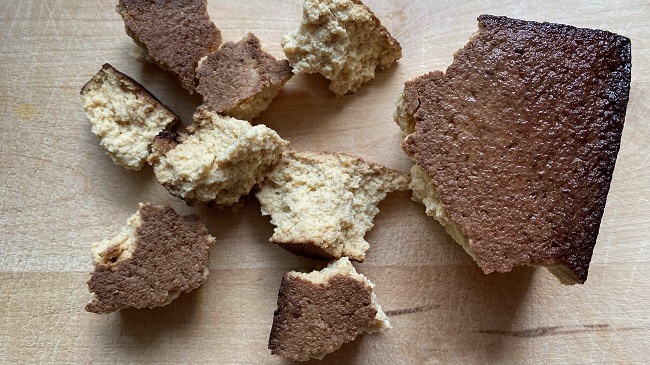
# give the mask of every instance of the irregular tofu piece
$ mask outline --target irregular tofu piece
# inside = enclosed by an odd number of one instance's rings
[[[144,52],[145,58],[165,70],[169,71],[179,78],[183,87],[192,93],[195,86],[195,70],[200,59],[209,53],[218,49],[221,43],[221,32],[210,19],[207,9],[207,0],[120,0],[116,10],[123,18],[127,33]]]
[[[164,133],[154,139],[153,152],[148,161],[153,165],[157,180],[172,194],[185,200],[189,203],[200,202],[212,202],[219,205],[228,206],[238,202],[241,197],[248,194],[254,185],[262,181],[270,169],[279,159],[288,142],[280,138],[276,132],[263,125],[252,126],[249,122],[219,115],[206,107],[200,107],[194,115],[194,122],[188,129],[188,133],[175,134]]]
[[[311,358],[321,359],[327,354],[337,350],[342,345],[353,340],[362,332],[371,333],[386,330],[392,328],[387,317],[378,303],[373,292],[374,285],[364,275],[357,273],[347,256],[332,263],[322,270],[309,273],[289,272],[284,275],[279,292],[278,300],[269,341],[269,348],[274,354],[289,358],[294,361],[305,361]]]
[[[235,118],[249,121],[258,116],[262,111],[266,110],[271,102],[278,94],[283,86],[293,75],[287,60],[277,60],[263,49],[258,38],[250,32],[245,38],[236,43],[230,42],[225,43],[218,51],[210,54],[201,60],[196,71],[198,81],[197,92],[202,95],[206,104],[215,111]]]
[[[356,261],[363,261],[369,245],[363,238],[366,232],[373,227],[372,220],[379,211],[377,204],[386,197],[387,192],[408,190],[409,178],[408,174],[389,169],[376,164],[369,163],[359,158],[343,154],[292,150],[288,150],[283,153],[282,158],[259,187],[256,196],[260,202],[263,215],[271,215],[271,223],[276,226],[271,241],[294,253],[314,258],[329,260],[347,256]]]
[[[454,239],[462,245],[486,272],[506,272],[519,265],[545,266],[565,284],[585,283],[619,148],[629,94],[631,72],[630,39],[605,31],[483,15],[479,19],[479,30],[464,48],[458,52],[446,72],[434,71],[406,83],[404,92],[398,101],[396,120],[407,137],[402,148],[415,162],[412,172],[413,199],[426,205],[426,212],[441,222]]]
[[[215,240],[196,216],[180,216],[170,207],[141,204],[140,209],[127,220],[127,224],[116,237],[93,244],[93,256],[95,268],[88,282],[89,289],[94,295],[92,300],[86,306],[86,311],[101,314],[109,313],[124,308],[150,308],[166,305],[179,296],[181,292],[188,292],[199,287],[208,275],[207,263],[210,244]]]
[[[109,64],[104,64],[101,69],[81,90],[81,96],[84,110],[92,126],[92,132],[99,137],[101,144],[115,163],[128,169],[137,170],[141,169],[149,154],[149,149],[155,136],[178,121],[177,116],[160,102],[141,85],[131,78],[115,69]]]
[[[369,8],[358,0],[305,0],[303,7],[303,19],[299,28],[282,38],[283,49],[295,74],[319,73],[330,80],[330,88],[338,97],[355,91],[363,84],[374,78],[376,70],[381,70],[390,66],[402,56],[401,46],[388,32]]]

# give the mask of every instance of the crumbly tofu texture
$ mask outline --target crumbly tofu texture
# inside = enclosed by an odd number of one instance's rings
[[[427,215],[433,217],[441,223],[451,237],[464,248],[464,249],[481,267],[481,262],[477,255],[471,249],[471,241],[467,234],[455,223],[449,217],[440,200],[440,197],[429,176],[423,169],[414,164],[411,170],[411,174],[412,178],[410,186],[412,190],[412,199],[417,202],[421,203],[425,206]]]
[[[249,121],[258,116],[262,111],[266,110],[271,102],[278,94],[283,86],[293,75],[291,68],[287,60],[278,60],[265,51],[259,39],[251,33],[238,42],[227,42],[218,50],[203,58],[199,63],[196,73],[198,81],[197,92],[202,95],[207,105],[218,113],[229,115],[235,118]]]
[[[189,202],[211,202],[227,206],[238,202],[241,197],[248,194],[254,185],[262,181],[270,169],[279,159],[288,142],[280,138],[276,132],[263,125],[252,126],[249,122],[217,114],[205,107],[200,107],[194,115],[194,123],[188,129],[189,134],[181,134],[177,144],[161,140],[154,144],[154,150],[149,160],[153,166],[157,180],[171,193]],[[159,148],[160,142],[166,142],[163,148]]]
[[[409,175],[367,162],[359,158],[343,154],[292,150],[285,151],[280,161],[260,186],[256,195],[261,204],[262,214],[271,216],[271,221],[276,227],[270,240],[295,253],[322,259],[335,259],[345,256],[357,261],[363,261],[369,245],[363,238],[366,232],[372,228],[373,224],[372,220],[379,211],[377,204],[386,197],[388,192],[408,189]]]
[[[295,73],[319,73],[330,80],[330,89],[338,96],[357,91],[360,86],[375,77],[375,70],[387,68],[402,56],[401,46],[388,32],[368,7],[358,0],[305,0],[303,8],[303,19],[299,28],[282,38],[283,49]]]
[[[340,275],[352,278],[365,284],[372,289],[376,286],[363,274],[358,273],[348,257],[344,257],[332,262],[326,267],[319,271],[315,270],[309,273],[304,273],[293,271],[288,275],[310,281],[315,284],[321,284],[326,285],[333,276]],[[393,328],[392,327],[388,318],[377,301],[374,290],[371,295],[371,306],[376,309],[377,313],[373,320],[371,325],[362,330],[368,333],[372,333],[382,331]],[[316,358],[322,359],[325,354]]]
[[[399,127],[401,131],[401,136],[405,139],[411,134],[415,132],[415,127],[416,121],[414,117],[415,110],[407,110],[408,108],[405,102],[404,92],[401,92],[396,102],[396,110],[394,114],[394,121]]]
[[[263,111],[267,109],[272,101],[280,92],[280,91],[288,79],[276,84],[269,84],[262,87],[260,91],[241,100],[235,105],[224,110],[224,114],[232,116],[238,119],[250,121],[253,119],[258,117]]]
[[[146,161],[153,138],[166,128],[177,122],[177,117],[139,84],[129,77],[118,71],[106,63],[99,72],[81,89],[81,96],[84,110],[92,126],[92,132],[99,137],[101,146],[105,148],[114,163],[133,170],[140,170]]]
[[[91,248],[93,260],[95,264],[107,264],[113,262],[121,261],[130,258],[136,247],[136,229],[143,224],[139,210],[127,219],[126,225],[122,228],[119,234],[112,238],[93,243]]]

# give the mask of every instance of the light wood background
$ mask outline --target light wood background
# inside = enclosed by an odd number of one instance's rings
[[[0,363],[84,364],[146,363],[279,364],[288,362],[269,353],[267,342],[281,277],[287,270],[316,268],[317,263],[293,255],[267,242],[274,229],[253,199],[237,214],[186,206],[156,183],[150,167],[138,173],[114,165],[98,144],[80,105],[79,89],[106,61],[138,80],[188,122],[200,99],[186,93],[170,75],[140,60],[114,9],[117,0],[5,0],[0,3],[0,258]],[[649,186],[650,148],[650,10],[648,0],[612,1],[517,1],[509,0],[437,1],[366,0],[403,47],[405,58],[354,94],[337,100],[320,76],[296,76],[257,122],[269,125],[298,148],[348,152],[405,172],[411,165],[401,150],[398,127],[392,121],[395,100],[405,80],[435,69],[443,69],[476,29],[476,16],[486,13],[610,30],[632,38],[633,82],[621,149],[587,284],[565,288],[544,269],[518,268],[511,273],[484,275],[465,252],[405,193],[392,194],[381,205],[375,228],[365,236],[372,245],[365,263],[356,266],[375,283],[378,299],[391,318],[394,330],[376,335],[364,335],[324,359],[323,364],[432,364],[647,363],[650,352],[650,190]],[[210,277],[200,289],[182,296],[167,307],[150,310],[127,310],[103,316],[86,313],[82,308],[90,297],[85,283],[91,270],[90,243],[115,234],[141,202],[171,205],[183,213],[197,212],[218,241],[211,250]],[[226,40],[237,40],[252,30],[275,56],[282,56],[279,38],[300,24],[301,0],[236,1],[210,0],[209,12]]]

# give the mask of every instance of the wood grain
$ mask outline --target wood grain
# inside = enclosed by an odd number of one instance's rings
[[[266,349],[280,278],[286,270],[316,268],[319,263],[292,255],[267,242],[273,228],[254,200],[237,213],[227,213],[185,206],[156,183],[151,169],[135,173],[114,165],[98,145],[81,108],[79,89],[106,61],[136,79],[188,122],[200,98],[186,93],[172,76],[140,60],[114,9],[116,0],[19,0],[0,3],[0,103],[4,109],[0,119],[0,302],[0,363],[193,363],[254,364],[287,363]],[[545,269],[519,268],[510,273],[485,275],[407,193],[392,194],[381,205],[374,229],[365,237],[372,244],[366,262],[356,267],[375,283],[379,301],[391,317],[394,329],[383,334],[364,336],[324,359],[323,364],[645,363],[650,355],[650,221],[650,124],[650,50],[650,8],[647,0],[597,2],[486,0],[452,2],[371,0],[366,1],[404,48],[404,58],[353,95],[336,99],[321,76],[296,76],[257,121],[269,125],[298,148],[347,152],[406,172],[411,163],[400,150],[399,128],[392,122],[394,102],[405,80],[435,69],[443,69],[476,29],[476,16],[486,13],[605,29],[630,37],[633,51],[633,82],[622,144],[588,280],[584,286],[563,287]],[[85,282],[91,269],[89,243],[115,234],[140,201],[171,205],[182,213],[197,212],[218,241],[211,250],[210,277],[201,289],[182,296],[167,307],[150,310],[127,310],[102,317],[82,311],[90,297]],[[226,40],[237,40],[252,30],[275,56],[282,57],[279,38],[299,24],[301,0],[234,1],[211,0],[209,12]]]

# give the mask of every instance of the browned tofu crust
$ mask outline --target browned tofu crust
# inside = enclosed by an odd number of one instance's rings
[[[371,325],[377,312],[371,301],[372,288],[360,281],[340,274],[334,276],[324,284],[312,282],[286,273],[282,281],[278,297],[278,307],[275,313],[269,341],[269,348],[275,354],[283,356],[295,361],[304,361],[315,355],[332,352],[337,349],[344,343],[351,341],[366,328]]]
[[[479,19],[479,31],[456,56],[446,72],[436,71],[407,82],[404,95],[406,112],[415,116],[416,130],[403,142],[403,148],[430,177],[451,220],[467,234],[485,272],[506,272],[518,265],[566,266],[580,284],[586,280],[619,148],[629,94],[631,71],[630,39],[605,31],[483,15]]]
[[[130,258],[113,262],[110,258],[112,252],[104,252],[103,256],[108,258],[105,263],[96,263],[95,270],[88,281],[89,289],[96,295],[86,307],[87,312],[106,313],[129,307],[137,308],[154,307],[164,303],[171,293],[187,292],[199,287],[205,279],[204,270],[208,258],[209,248],[213,241],[203,223],[194,215],[182,217],[171,208],[146,204],[139,209],[142,223],[136,230],[136,247]]]
[[[207,10],[207,0],[120,0],[116,10],[123,18],[127,33],[140,46],[146,51],[148,57],[162,68],[170,71],[178,77],[185,88],[191,91],[195,88],[195,70],[200,59],[220,46],[222,40],[220,31],[210,19]]]
[[[198,83],[196,91],[203,96],[206,104],[220,114],[227,114],[228,110],[235,107],[241,101],[259,94],[266,87],[284,85],[293,75],[287,60],[278,60],[263,50],[259,39],[249,32],[240,42],[227,42],[219,50],[208,55],[206,59],[202,61],[196,72]]]

